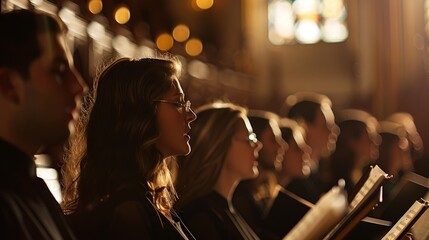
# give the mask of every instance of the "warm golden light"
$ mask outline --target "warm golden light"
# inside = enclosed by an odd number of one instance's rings
[[[186,43],[185,48],[186,51],[188,55],[193,56],[197,56],[201,53],[203,49],[203,45],[201,41],[199,39],[193,38]]]
[[[201,79],[208,79],[210,74],[210,70],[209,66],[205,63],[201,61],[197,60],[193,59],[195,60],[190,61],[188,65],[188,71],[190,75],[196,78]]]
[[[195,3],[197,7],[203,10],[204,10],[208,9],[212,7],[214,2],[213,0],[196,0]]]
[[[97,14],[101,12],[103,8],[103,4],[101,0],[90,0],[88,3],[88,10],[93,14]]]
[[[323,6],[322,13],[325,18],[338,18],[344,10],[344,5],[343,0],[325,0]]]
[[[190,35],[190,31],[188,27],[189,26],[187,26],[183,24],[180,24],[176,26],[173,31],[173,36],[175,40],[179,42],[183,42],[187,40],[188,39]]]
[[[115,20],[120,24],[124,24],[128,22],[130,18],[130,12],[127,6],[122,6],[118,8],[117,9],[115,12]]]
[[[159,35],[156,40],[156,44],[158,48],[159,49],[163,51],[167,51],[172,48],[174,42],[173,38],[170,34],[166,33],[162,33],[164,34]]]

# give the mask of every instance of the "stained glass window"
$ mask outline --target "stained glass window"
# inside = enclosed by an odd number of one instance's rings
[[[275,45],[294,44],[294,43],[307,44],[317,43],[321,41],[326,42],[341,42],[347,39],[348,33],[346,22],[347,13],[344,0],[269,0],[268,13],[268,37],[271,43]]]

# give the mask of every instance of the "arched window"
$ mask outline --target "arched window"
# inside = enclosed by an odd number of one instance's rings
[[[347,16],[346,8],[343,0],[269,0],[268,13],[268,36],[271,43],[275,45],[292,44],[296,43],[305,44],[309,44],[316,43],[321,41],[330,43],[335,42],[341,42],[348,38],[348,32],[345,20]]]

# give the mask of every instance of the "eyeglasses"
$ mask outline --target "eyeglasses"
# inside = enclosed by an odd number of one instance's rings
[[[240,141],[248,143],[251,147],[256,147],[258,142],[258,140],[255,133],[251,133],[251,135],[250,133],[247,139],[237,138],[239,137],[235,138]]]
[[[185,101],[174,101],[166,100],[160,99],[162,100],[156,100],[153,102],[158,102],[171,104],[176,106],[176,107],[179,111],[179,112],[183,113],[183,108],[187,114],[188,113],[191,111],[191,102],[189,100]]]
[[[249,134],[248,140],[251,147],[255,147],[257,144],[258,140],[255,133],[250,133],[252,134]]]

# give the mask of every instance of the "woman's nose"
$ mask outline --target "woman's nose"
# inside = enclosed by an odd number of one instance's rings
[[[263,147],[262,141],[261,143],[259,140],[256,142],[255,149],[258,153]]]
[[[70,84],[68,85],[69,89],[69,90],[75,97],[79,97],[87,93],[88,91],[88,87],[79,72],[72,68],[71,70],[71,74],[69,76],[69,80]]]
[[[186,112],[186,119],[188,123],[190,123],[196,120],[197,116],[193,110],[191,108],[189,112]]]

